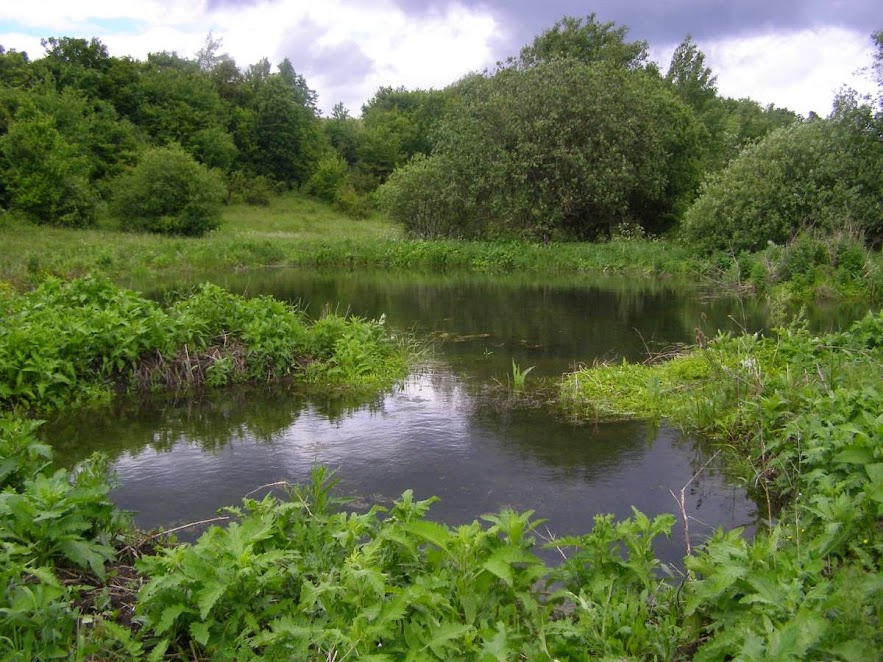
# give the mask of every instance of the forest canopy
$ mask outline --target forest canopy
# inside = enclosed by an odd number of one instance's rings
[[[649,43],[629,39],[628,28],[590,16],[562,19],[492,71],[471,74],[439,91],[381,87],[356,116],[339,103],[328,118],[320,116],[316,94],[288,59],[273,66],[267,59],[242,67],[222,50],[222,42],[209,34],[203,47],[191,58],[168,52],[151,53],[144,61],[112,56],[100,41],[68,37],[48,37],[39,60],[0,46],[0,207],[38,223],[82,228],[101,223],[133,226],[122,195],[112,195],[158,149],[171,150],[193,181],[211,182],[212,200],[266,204],[274,193],[296,188],[331,204],[344,214],[362,218],[379,206],[414,236],[594,241],[618,234],[681,235],[702,251],[755,249],[769,242],[783,242],[805,229],[851,229],[878,244],[883,226],[878,172],[883,161],[883,109],[877,101],[844,94],[829,117],[804,119],[789,110],[721,96],[701,50],[689,34],[675,50],[665,74],[649,57]],[[200,235],[219,224],[220,206],[211,203],[211,217],[192,225],[163,211],[164,221],[136,224],[142,230]],[[883,38],[876,32],[878,81]],[[195,198],[177,206],[190,209],[203,203]],[[181,154],[194,161],[184,168]]]

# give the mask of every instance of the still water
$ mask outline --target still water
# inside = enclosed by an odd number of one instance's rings
[[[277,270],[250,274],[216,276],[211,279],[237,292],[271,295],[298,303],[316,316],[324,306],[366,317],[386,316],[386,325],[432,341],[432,357],[393,390],[361,400],[337,396],[310,397],[291,387],[232,389],[184,399],[157,397],[119,400],[107,409],[82,411],[50,423],[43,431],[66,464],[99,449],[109,455],[118,481],[112,497],[144,527],[171,526],[212,517],[220,507],[266,493],[270,483],[307,481],[311,467],[320,463],[338,470],[341,492],[355,498],[356,507],[371,503],[388,504],[408,488],[419,498],[441,497],[429,512],[435,518],[456,525],[504,507],[533,511],[547,522],[540,529],[558,536],[588,531],[597,512],[628,516],[633,505],[649,515],[678,511],[671,491],[678,492],[714,453],[709,444],[642,421],[576,424],[561,419],[546,407],[527,406],[531,384],[541,386],[575,366],[599,359],[639,359],[672,344],[694,342],[698,332],[711,337],[719,329],[759,329],[764,321],[761,311],[735,299],[711,298],[695,287],[662,281],[566,278],[538,283],[536,279],[370,273],[320,273],[298,270]],[[691,483],[686,504],[694,537],[705,536],[713,527],[751,525],[756,510],[741,486],[728,481],[715,460]],[[522,369],[533,365],[526,395],[513,399],[506,387],[513,359]],[[681,525],[657,550],[662,559],[673,561],[684,553]],[[157,296],[173,285],[154,283],[138,288]]]

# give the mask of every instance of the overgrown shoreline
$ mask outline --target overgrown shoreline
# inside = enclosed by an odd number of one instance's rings
[[[67,283],[49,278],[32,291],[19,295],[9,293],[0,300],[4,319],[0,332],[0,406],[11,411],[47,411],[109,397],[115,389],[186,389],[223,386],[234,383],[293,380],[374,388],[387,386],[406,375],[409,358],[413,352],[408,340],[386,332],[382,320],[370,321],[330,313],[312,322],[289,304],[267,297],[244,298],[208,283],[165,307],[101,278],[88,277]]]
[[[835,237],[801,233],[786,245],[770,245],[759,252],[700,256],[690,246],[675,239],[618,238],[598,243],[563,242],[432,240],[409,239],[387,219],[379,215],[357,221],[334,214],[327,206],[294,193],[274,199],[267,209],[236,205],[227,208],[223,228],[199,239],[129,233],[116,230],[91,230],[38,227],[8,216],[0,218],[0,280],[25,290],[49,276],[65,279],[96,273],[112,279],[147,279],[175,273],[204,274],[288,266],[322,268],[458,271],[494,274],[531,273],[537,276],[563,274],[613,274],[652,278],[687,278],[724,290],[768,297],[786,305],[825,301],[855,301],[873,305],[883,300],[883,259],[878,251],[868,251],[859,239],[843,233]]]
[[[720,531],[685,557],[686,576],[666,579],[652,548],[653,537],[670,534],[674,515],[649,519],[638,512],[623,522],[598,514],[592,533],[550,542],[568,557],[553,569],[535,552],[542,541],[530,512],[502,511],[456,529],[428,520],[432,499],[416,503],[408,491],[392,506],[355,514],[333,496],[334,478],[317,468],[310,486],[292,486],[285,498],[248,499],[224,511],[225,527],[212,527],[193,544],[179,544],[136,531],[110,500],[105,463],[97,456],[72,471],[50,469],[50,449],[35,439],[36,422],[5,416],[0,422],[0,578],[4,590],[0,650],[10,659],[409,659],[827,659],[860,660],[883,649],[883,443],[883,313],[866,317],[844,331],[817,337],[798,324],[771,337],[720,335],[703,346],[656,365],[597,366],[562,380],[561,404],[580,417],[666,417],[682,425],[714,432],[767,508],[768,527],[748,541],[738,531]],[[252,358],[230,365],[230,381],[261,376],[274,359],[305,356],[273,342],[294,337],[301,344],[321,338],[339,354],[325,365],[341,367],[346,330],[385,343],[380,325],[342,319],[318,320],[312,330],[286,305],[264,298],[245,300],[210,285],[165,309],[98,278],[65,284],[50,280],[28,295],[3,295],[6,315],[62,316],[69,342],[82,323],[70,311],[100,315],[116,329],[120,311],[135,312],[143,331],[173,328],[185,334],[187,311],[199,320],[205,357],[219,348],[217,326],[225,320]],[[18,412],[41,405],[71,406],[77,402],[62,379],[42,388],[21,389]],[[84,362],[104,378],[141,367],[113,337],[88,332],[81,337],[119,351],[123,367],[110,360]],[[279,369],[308,374],[311,368],[296,359]],[[248,320],[273,318],[249,335]],[[42,340],[64,335],[49,324]],[[362,376],[393,374],[374,368]]]

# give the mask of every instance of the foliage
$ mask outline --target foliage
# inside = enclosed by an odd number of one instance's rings
[[[263,176],[251,176],[246,172],[239,170],[230,173],[227,180],[228,202],[235,204],[242,203],[252,205],[269,206],[273,193],[273,186],[271,180]]]
[[[330,315],[311,326],[296,309],[269,297],[243,298],[208,284],[164,310],[157,304],[100,279],[86,278],[66,284],[49,279],[33,292],[10,300],[3,314],[4,323],[0,328],[0,401],[4,407],[53,409],[102,395],[110,385],[181,388],[205,385],[220,386],[235,382],[268,381],[292,378],[355,386],[378,386],[390,383],[404,374],[409,349],[390,336],[381,323]]]
[[[514,391],[519,391],[523,390],[526,382],[527,376],[534,368],[536,366],[531,366],[525,369],[521,369],[515,362],[513,358],[512,363],[512,383]]]
[[[457,104],[441,130],[434,154],[400,169],[384,187],[382,195],[391,216],[416,235],[480,237],[511,236],[586,238],[609,234],[612,226],[630,220],[655,233],[669,228],[682,205],[690,199],[698,181],[696,122],[687,108],[668,91],[659,79],[643,71],[633,71],[602,63],[590,65],[563,59],[541,63],[524,70],[502,70],[490,78],[474,77],[461,82],[462,103]]]
[[[599,396],[626,415],[634,388],[656,391],[665,402],[659,409],[683,426],[703,429],[721,436],[734,451],[731,461],[754,484],[769,519],[769,528],[748,542],[738,531],[719,532],[694,556],[686,560],[691,579],[685,585],[684,625],[695,629],[704,640],[694,659],[811,659],[833,657],[860,659],[869,651],[883,649],[878,622],[883,612],[883,587],[878,576],[883,542],[878,520],[883,509],[883,456],[879,442],[883,359],[880,342],[883,316],[872,313],[845,331],[816,338],[800,325],[778,330],[774,338],[721,336],[684,357],[656,366],[635,366],[637,387],[622,383],[620,374],[589,369],[567,379],[562,387],[572,407],[595,412]],[[692,361],[702,368],[673,380],[670,365]],[[597,385],[606,384],[606,397]]]
[[[705,64],[705,56],[698,48],[693,40],[691,35],[687,35],[674,51],[665,79],[685,102],[698,113],[702,112],[710,101],[717,96],[716,86],[716,78]]]
[[[511,63],[520,67],[525,68],[556,59],[569,58],[588,64],[603,62],[608,63],[616,67],[631,69],[641,68],[647,65],[648,53],[648,43],[643,41],[625,42],[629,28],[622,26],[616,27],[613,22],[599,23],[594,12],[583,19],[566,16],[535,38],[531,44],[523,48],[518,59]]]
[[[7,192],[9,208],[20,210],[36,222],[72,227],[92,226],[95,221],[95,196],[89,185],[90,170],[88,160],[58,132],[54,118],[27,105],[21,108],[6,134],[0,138],[0,181]]]
[[[63,658],[68,656],[77,637],[79,613],[72,603],[86,587],[63,581],[64,577],[88,572],[97,582],[105,576],[105,564],[114,558],[113,542],[118,534],[130,526],[108,498],[109,487],[101,458],[93,458],[70,473],[63,469],[48,474],[49,448],[34,438],[35,423],[4,417],[0,419],[0,444],[3,472],[0,482],[0,604],[0,656],[12,660]]]
[[[454,103],[455,90],[407,90],[403,88],[381,87],[362,108],[362,118],[355,148],[356,159],[354,163],[357,173],[363,178],[380,184],[386,181],[393,171],[417,155],[429,156],[437,143],[439,126]]]
[[[219,226],[221,205],[226,197],[225,185],[218,175],[198,163],[178,146],[151,149],[145,152],[137,166],[117,182],[113,203],[114,213],[124,227],[128,229],[168,234],[199,236]]]
[[[777,300],[804,303],[813,301],[876,298],[880,285],[876,270],[876,255],[865,246],[863,237],[847,230],[829,234],[818,232],[802,232],[783,246],[773,244],[758,253],[740,255],[734,263],[737,267],[735,276],[762,294],[774,293]]]
[[[816,229],[828,232],[853,228],[865,233],[871,242],[880,241],[881,192],[878,174],[883,163],[883,148],[873,132],[874,121],[866,107],[845,103],[838,117],[826,121],[816,120],[776,130],[759,143],[748,148],[717,177],[710,181],[700,197],[684,216],[684,232],[699,249],[740,251],[761,249],[769,242],[782,244],[802,230]]]
[[[305,191],[328,203],[334,202],[340,190],[347,185],[348,170],[345,161],[336,154],[331,154],[319,161],[315,171],[305,185]]]
[[[410,490],[387,511],[376,507],[362,515],[338,511],[324,470],[314,470],[312,487],[293,489],[290,501],[245,500],[242,508],[227,510],[239,520],[225,529],[213,528],[195,544],[170,549],[141,561],[140,570],[151,577],[139,595],[139,609],[160,650],[185,651],[195,646],[214,658],[273,659],[281,655],[308,659],[340,655],[384,659],[483,659],[520,655],[535,658],[589,659],[592,654],[650,654],[655,646],[672,651],[672,640],[649,643],[645,632],[582,627],[581,619],[588,616],[593,590],[580,588],[579,598],[569,591],[581,582],[565,579],[567,588],[544,600],[535,586],[549,571],[535,555],[532,514],[505,511],[454,529],[424,519],[432,499],[416,503]],[[652,575],[657,562],[648,557],[652,536],[667,532],[671,517],[652,522],[636,514],[637,520],[611,526],[609,518],[599,518],[592,534],[565,542],[583,549],[560,576],[568,578],[597,559],[596,582],[635,592],[633,606],[646,616],[655,617],[657,611],[642,592],[663,589]],[[611,543],[622,535],[630,552],[623,560]],[[573,598],[580,617],[565,616]],[[620,611],[607,617],[610,624],[629,614]],[[674,633],[650,626],[662,638]],[[551,619],[556,609],[562,618]]]
[[[254,109],[254,151],[251,155],[253,166],[257,172],[283,182],[289,187],[305,183],[313,172],[319,157],[320,130],[314,109],[309,105],[312,92],[306,88],[302,78],[295,76],[293,80],[280,73],[269,76],[255,96]]]

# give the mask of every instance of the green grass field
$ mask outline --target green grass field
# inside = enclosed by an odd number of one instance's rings
[[[411,240],[381,213],[361,221],[344,217],[329,206],[296,193],[274,199],[268,207],[234,205],[225,209],[222,227],[201,239],[123,232],[108,227],[83,231],[34,225],[10,215],[0,216],[0,279],[24,288],[46,274],[67,278],[99,273],[113,278],[128,277],[141,278],[159,274],[238,270],[273,266],[378,267],[400,269],[462,269],[485,272],[580,273],[610,272],[643,275],[677,275],[696,274],[702,266],[684,246],[650,241],[617,241],[600,244],[567,243],[547,246],[522,242],[489,242],[446,240]]]

